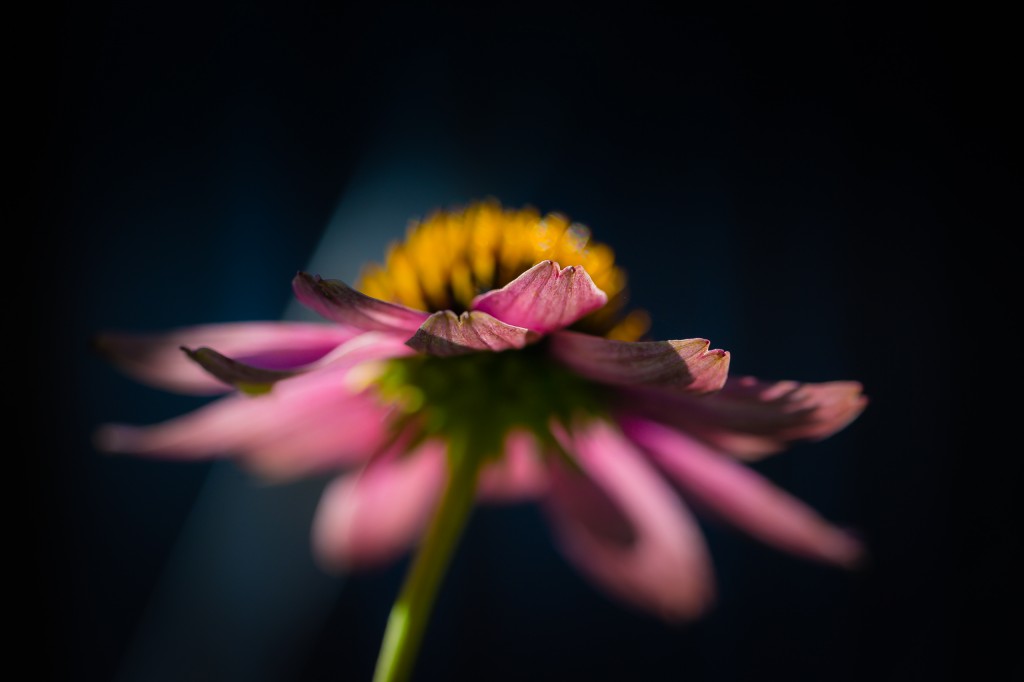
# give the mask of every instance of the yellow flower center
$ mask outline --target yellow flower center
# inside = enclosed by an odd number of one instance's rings
[[[578,330],[622,340],[637,340],[648,330],[648,315],[642,310],[625,311],[627,294],[625,272],[614,264],[614,252],[607,245],[591,240],[588,228],[555,212],[542,216],[532,208],[504,209],[496,200],[472,203],[462,210],[439,211],[408,227],[405,241],[391,243],[384,264],[370,264],[364,270],[356,287],[365,294],[428,312],[443,310],[464,311],[478,294],[506,285],[523,272],[542,260],[553,260],[563,267],[574,265],[583,266],[596,284],[608,295],[609,303],[573,326]]]

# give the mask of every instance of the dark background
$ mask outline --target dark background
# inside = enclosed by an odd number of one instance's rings
[[[474,517],[444,588],[418,670],[422,680],[921,680],[1002,679],[1011,629],[992,627],[991,615],[1010,608],[996,579],[1017,543],[1001,493],[971,499],[972,484],[1000,478],[1013,447],[990,447],[978,437],[1000,428],[981,382],[999,371],[1010,309],[984,306],[1001,292],[1001,269],[980,259],[1011,248],[1001,235],[1018,228],[1006,208],[1019,199],[1019,169],[1008,152],[1015,53],[1007,17],[948,13],[912,3],[870,12],[857,4],[711,12],[518,5],[500,10],[304,3],[58,6],[39,16],[28,102],[41,129],[29,169],[34,188],[27,296],[38,336],[31,426],[40,476],[31,491],[38,549],[33,556],[36,677],[67,680],[368,680],[403,565],[344,579],[321,575],[309,561],[308,527],[320,480],[281,489],[256,486],[226,463],[174,463],[100,456],[88,440],[99,422],[157,422],[202,403],[134,385],[87,351],[94,332],[281,317],[291,308],[290,277],[314,261],[325,276],[354,277],[353,263],[378,258],[411,218],[484,196],[565,214],[589,225],[630,273],[635,304],[652,311],[655,338],[705,337],[733,354],[733,372],[771,379],[860,379],[872,401],[864,415],[841,434],[755,465],[761,472],[835,521],[859,528],[873,553],[868,568],[853,574],[788,557],[724,528],[707,525],[721,594],[715,611],[698,623],[670,626],[607,600],[561,560],[533,507],[483,508]],[[327,226],[340,231],[340,249],[317,250]]]

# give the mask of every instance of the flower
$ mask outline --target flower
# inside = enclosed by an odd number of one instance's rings
[[[728,377],[729,355],[700,338],[664,341],[640,340],[648,327],[645,312],[627,310],[626,279],[607,246],[591,241],[588,230],[559,216],[504,209],[495,202],[482,202],[411,225],[405,242],[393,245],[384,264],[367,268],[357,288],[300,271],[293,280],[294,294],[330,323],[256,322],[191,327],[155,335],[105,334],[97,346],[135,378],[166,389],[199,394],[230,393],[189,414],[152,426],[106,425],[97,433],[97,445],[105,451],[185,458],[229,456],[262,475],[282,479],[324,471],[341,471],[322,496],[313,525],[313,548],[326,566],[353,569],[394,560],[415,544],[450,548],[473,501],[539,501],[549,514],[561,550],[585,575],[620,599],[670,619],[696,617],[712,603],[713,572],[704,540],[687,502],[716,514],[760,540],[790,552],[842,566],[855,566],[863,551],[858,541],[742,464],[783,450],[795,441],[825,439],[858,417],[867,403],[858,382],[803,383]],[[412,569],[407,593],[430,592],[428,569]],[[443,558],[421,563],[443,567]]]

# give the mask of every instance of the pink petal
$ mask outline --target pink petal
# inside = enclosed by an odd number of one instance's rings
[[[226,392],[232,388],[200,368],[180,351],[181,347],[208,346],[240,362],[267,370],[283,370],[300,368],[317,360],[357,334],[355,329],[316,323],[271,322],[245,322],[188,327],[155,334],[125,333],[109,333],[100,335],[95,341],[95,347],[123,371],[139,381],[162,389],[184,393],[206,395]]]
[[[322,401],[311,407],[307,413],[297,415],[294,420],[262,438],[259,442],[246,446],[240,457],[240,464],[261,478],[277,482],[282,482],[366,461],[389,437],[391,412],[363,396],[356,400]]]
[[[854,567],[862,557],[863,549],[859,542],[849,534],[831,525],[809,507],[781,490],[749,468],[714,451],[686,435],[649,421],[631,418],[621,424],[629,438],[649,452],[656,462],[678,482],[688,498],[700,503],[758,539],[792,553],[848,567]]]
[[[383,564],[398,558],[417,540],[429,521],[443,490],[446,466],[443,444],[436,442],[429,442],[412,454],[404,454],[394,450],[384,456],[374,459],[361,471],[338,479],[327,488],[320,501],[313,524],[313,542],[316,555],[327,568],[334,570],[351,570]]]
[[[384,437],[385,410],[370,394],[354,392],[349,386],[353,369],[362,368],[365,361],[405,354],[411,351],[393,337],[367,334],[344,345],[347,353],[337,353],[331,362],[314,371],[278,382],[271,393],[254,397],[241,394],[227,396],[183,416],[152,426],[105,425],[96,433],[96,445],[100,450],[164,457],[198,459],[237,454],[257,468],[283,476],[331,465],[346,464],[366,456]]]
[[[481,472],[478,488],[479,495],[482,499],[493,502],[506,502],[511,503],[534,499],[544,494],[547,488],[547,474],[535,439],[528,431],[512,431],[507,437],[504,454],[496,461],[486,466]]]
[[[853,421],[866,407],[867,401],[858,382],[840,381],[821,383],[800,383],[791,381],[763,382],[751,377],[728,379],[721,392],[696,397],[663,391],[631,388],[624,395],[624,411],[649,417],[697,437],[718,449],[744,459],[754,459],[783,450],[796,440],[821,440],[839,431]]]
[[[341,368],[350,367],[363,362],[396,358],[413,354],[412,350],[405,343],[405,335],[380,332],[364,332],[346,342],[308,367],[313,369],[328,368]]]
[[[411,348],[430,355],[441,356],[452,356],[481,351],[489,351],[496,352],[524,347],[538,338],[537,334],[524,328],[509,325],[485,313],[477,311],[465,312],[458,316],[451,311],[440,311],[430,316],[407,342]]]
[[[300,271],[293,280],[293,289],[298,299],[304,304],[327,319],[363,330],[370,331],[401,332],[412,333],[427,319],[428,313],[372,298],[353,289],[340,280],[324,279]]]
[[[332,421],[342,431],[357,430],[374,427],[359,420],[351,422],[344,417],[351,412],[361,414],[366,408],[366,398],[352,394],[334,377],[326,383],[320,375],[306,375],[284,383],[271,393],[254,397],[238,394],[225,397],[180,417],[156,425],[141,427],[114,424],[102,426],[96,437],[97,448],[108,452],[199,459],[243,453],[274,440],[293,434],[297,425],[305,426],[308,415]],[[284,391],[285,384],[302,382],[301,388],[287,386],[294,390]],[[311,385],[306,377],[313,377],[319,381]]]
[[[478,296],[473,300],[471,308],[491,315],[509,324],[544,333],[567,327],[586,315],[604,306],[607,302],[607,295],[597,287],[582,266],[569,266],[560,270],[558,264],[550,260],[545,260],[533,266],[501,289],[493,290]]]
[[[563,464],[553,464],[549,509],[563,549],[580,570],[616,596],[670,619],[695,617],[708,607],[713,597],[713,578],[707,550],[698,525],[673,491],[645,461],[642,455],[612,427],[602,422],[595,422],[575,432],[572,447],[584,474],[571,470]]]
[[[719,390],[726,380],[730,357],[728,352],[719,349],[709,350],[709,342],[704,339],[696,339],[644,342],[627,342],[567,331],[561,331],[551,335],[550,350],[556,358],[582,375],[600,382],[623,386],[649,385],[697,393]]]

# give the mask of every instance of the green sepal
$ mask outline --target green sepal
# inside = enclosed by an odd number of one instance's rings
[[[484,352],[451,357],[414,356],[392,360],[377,382],[382,397],[419,420],[424,437],[436,437],[446,441],[458,437],[471,443],[476,457],[497,458],[503,453],[506,436],[513,430],[525,430],[534,434],[542,451],[562,458],[574,468],[579,467],[550,431],[553,423],[567,426],[579,418],[607,414],[612,395],[607,387],[581,377],[549,357],[543,341],[535,346],[500,352]]]

